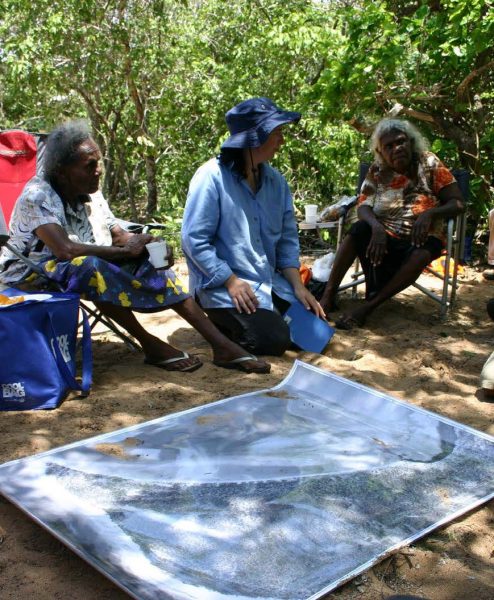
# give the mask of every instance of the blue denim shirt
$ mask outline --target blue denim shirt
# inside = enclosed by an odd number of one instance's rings
[[[289,302],[295,301],[292,287],[279,271],[288,267],[299,268],[299,241],[290,190],[283,176],[266,163],[262,165],[260,187],[256,194],[251,190],[245,179],[241,178],[231,167],[220,164],[217,159],[212,159],[198,169],[191,181],[184,214],[182,230],[182,246],[188,263],[190,292],[196,293],[204,308],[234,307],[224,283],[233,274],[248,282],[258,297],[260,308],[273,309],[271,291]]]

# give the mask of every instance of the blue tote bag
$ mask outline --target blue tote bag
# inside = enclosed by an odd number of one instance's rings
[[[0,293],[0,410],[23,410],[56,408],[71,389],[87,393],[91,384],[92,363],[90,329],[87,317],[83,311],[83,326],[82,349],[83,363],[82,384],[75,379],[76,367],[75,358],[79,317],[79,298],[78,294],[60,293],[23,293],[18,290],[10,289]]]

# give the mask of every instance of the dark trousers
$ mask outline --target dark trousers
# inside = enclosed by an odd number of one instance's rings
[[[359,259],[365,275],[366,287],[366,299],[369,300],[379,292],[394,276],[409,258],[416,247],[411,245],[410,241],[396,238],[387,235],[387,252],[384,256],[382,263],[377,266],[373,266],[366,255],[367,250],[372,234],[372,230],[369,224],[364,221],[357,221],[351,228],[349,233],[353,238],[355,242]],[[437,238],[433,236],[429,236],[421,249],[427,250],[430,254],[430,262],[440,256],[443,248],[442,242]]]
[[[253,314],[240,313],[234,308],[224,308],[204,309],[210,319],[224,335],[241,346],[250,353],[264,355],[281,356],[291,345],[290,334],[288,326],[285,322],[282,315],[289,308],[290,304],[272,293],[274,306],[274,310],[258,309]]]

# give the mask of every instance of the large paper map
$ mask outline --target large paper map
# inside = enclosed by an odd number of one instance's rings
[[[0,466],[0,491],[63,542],[134,597],[144,599],[253,600],[318,598],[367,568],[392,551],[412,541],[494,496],[494,438],[350,381],[297,361],[287,378],[276,388],[230,398]]]

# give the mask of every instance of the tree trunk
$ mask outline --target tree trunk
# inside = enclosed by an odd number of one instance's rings
[[[124,37],[123,42],[126,53],[126,80],[136,112],[138,123],[138,134],[144,141],[144,155],[147,190],[146,217],[149,220],[157,209],[157,203],[156,160],[154,146],[147,145],[146,141],[150,140],[147,124],[145,107],[137,86],[132,72],[131,55],[131,50],[128,37]]]
[[[156,178],[156,161],[154,155],[148,155],[146,157],[146,170],[147,190],[148,194],[147,195],[146,216],[149,221],[157,209],[157,200],[158,196]]]

